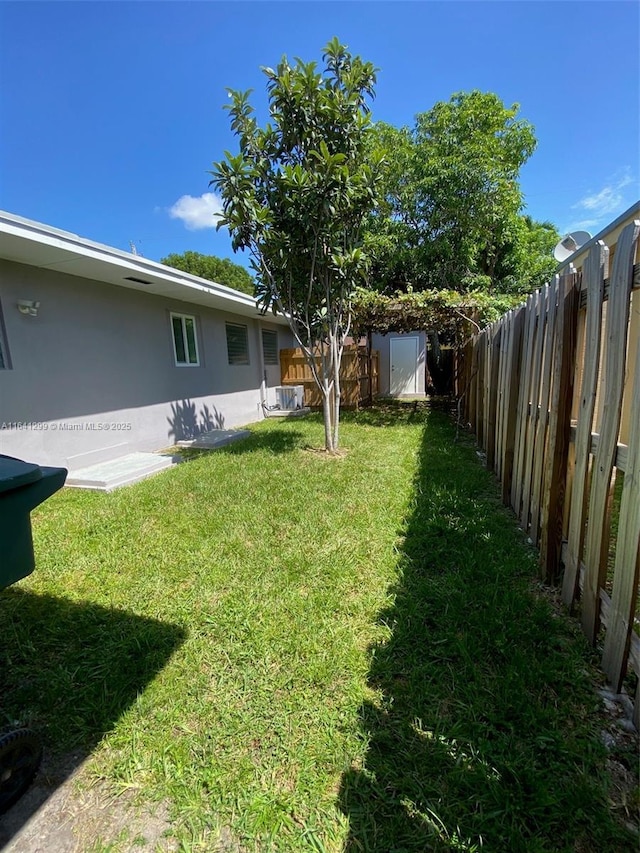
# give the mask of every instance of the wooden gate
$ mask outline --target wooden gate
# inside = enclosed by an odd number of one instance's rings
[[[370,382],[373,399],[379,394],[379,352],[374,350],[371,354],[371,378],[369,374],[369,358],[366,347],[353,344],[345,346],[341,363],[340,375],[342,396],[341,405],[347,408],[356,408],[370,398]],[[316,384],[302,348],[280,350],[281,385],[304,385],[304,405],[314,408],[322,408],[322,396]]]

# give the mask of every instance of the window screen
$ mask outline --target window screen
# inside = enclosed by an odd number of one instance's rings
[[[230,365],[238,365],[249,364],[248,340],[247,327],[243,325],[226,323],[226,329],[228,360]]]
[[[2,307],[0,304],[0,370],[5,369],[9,369],[11,365],[10,364],[6,334],[4,326],[4,320],[2,311]]]
[[[276,365],[279,363],[278,350],[277,331],[262,330],[262,341],[264,364],[267,365]]]

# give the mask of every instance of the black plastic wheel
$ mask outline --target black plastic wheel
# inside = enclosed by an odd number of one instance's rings
[[[42,746],[39,737],[33,732],[27,729],[20,729],[4,735],[0,737],[0,814],[4,813],[18,800],[27,789],[33,780],[39,768],[42,757]]]

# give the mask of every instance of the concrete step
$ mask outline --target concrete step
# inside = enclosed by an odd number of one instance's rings
[[[181,447],[199,449],[214,449],[219,448],[246,437],[252,434],[247,430],[233,430],[215,429],[199,435],[197,438],[190,440],[184,440],[176,442],[177,447]]]
[[[134,452],[115,459],[90,466],[71,472],[66,481],[67,487],[87,489],[105,492],[109,492],[117,488],[135,483],[166,469],[178,462],[179,458],[174,456],[154,453]]]
[[[290,418],[302,416],[309,414],[312,410],[308,407],[304,407],[304,408],[288,410],[284,409],[269,409],[264,412],[266,418]]]

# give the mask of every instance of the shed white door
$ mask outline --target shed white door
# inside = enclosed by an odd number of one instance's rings
[[[414,337],[390,338],[390,392],[392,396],[417,394],[417,376],[418,338]]]

